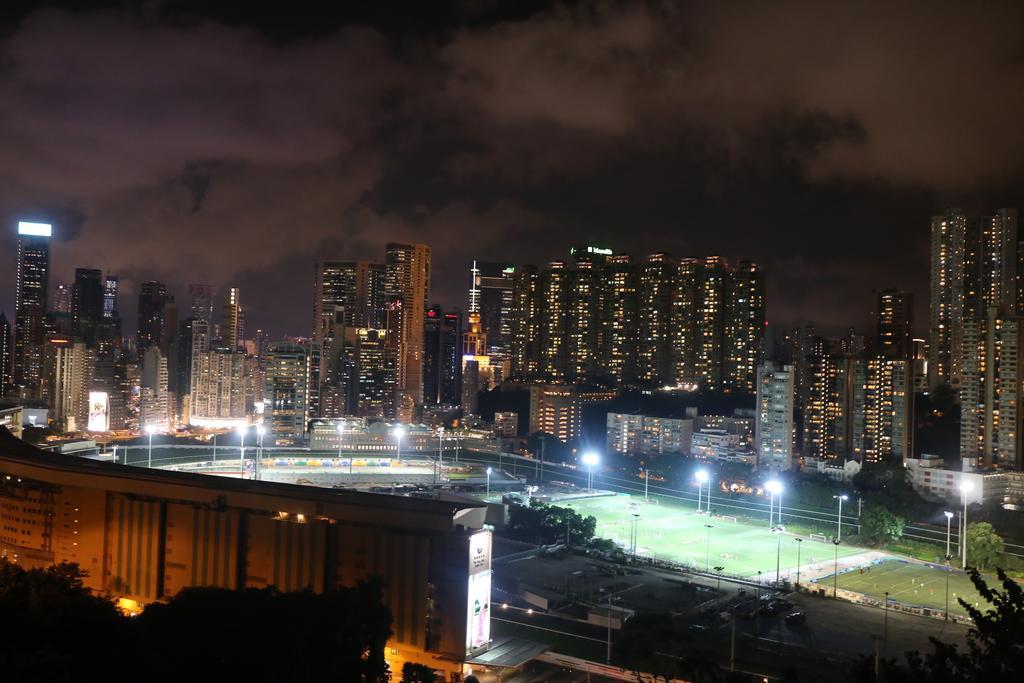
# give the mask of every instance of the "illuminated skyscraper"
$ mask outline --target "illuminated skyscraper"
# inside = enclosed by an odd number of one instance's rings
[[[308,412],[308,349],[300,344],[287,341],[271,343],[266,354],[264,372],[264,422],[273,441],[295,442],[303,439]]]
[[[703,267],[698,276],[698,292],[700,297],[697,316],[697,348],[696,359],[698,380],[710,388],[721,388],[723,381],[723,362],[725,314],[726,279],[728,272],[728,264],[721,256],[709,256],[704,260]]]
[[[489,347],[488,351],[491,356],[491,350],[501,353],[505,352],[509,342],[507,338],[510,333],[510,318],[512,306],[513,282],[515,268],[511,263],[481,262],[474,262],[473,283],[470,294],[471,300],[476,299],[475,309],[472,305],[466,310],[477,310],[480,314],[482,329],[487,338]]]
[[[240,293],[239,288],[231,287],[225,291],[222,304],[221,345],[232,350],[238,347],[240,341],[239,330],[241,310]]]
[[[45,317],[47,312],[47,295],[49,276],[50,241],[53,227],[49,224],[20,222],[18,228],[16,288],[13,372],[13,381],[28,397],[36,397],[41,393]]]
[[[168,387],[168,368],[167,359],[161,352],[158,346],[148,346],[143,355],[140,383],[140,414],[139,419],[141,428],[154,427],[161,431],[167,431],[169,423]]]
[[[206,351],[197,351],[192,354],[189,424],[216,427],[244,423],[246,418],[245,371],[245,351],[223,348]]]
[[[889,289],[877,293],[873,325],[873,352],[887,357],[908,358],[912,356],[913,310],[913,299],[911,293]]]
[[[676,384],[694,384],[700,381],[700,373],[698,367],[698,350],[700,339],[698,324],[701,301],[699,283],[701,264],[696,258],[682,258],[679,263],[677,277],[672,294],[672,316],[671,321],[673,378]]]
[[[539,331],[540,327],[539,313],[540,309],[540,277],[536,267],[530,264],[517,269],[513,279],[513,295],[510,319],[510,332],[509,347],[512,375],[519,378],[529,378],[537,375],[540,365]]]
[[[49,340],[45,363],[49,390],[49,400],[54,423],[62,431],[69,432],[84,431],[87,426],[89,392],[92,386],[94,364],[95,360],[94,352],[84,343],[65,337],[54,337]]]
[[[0,310],[0,397],[6,394],[10,387],[12,382],[12,363],[13,347],[12,328],[5,314]]]
[[[863,432],[862,461],[877,462],[887,460],[899,463],[913,455],[913,406],[914,398],[912,368],[912,361],[906,358],[894,358],[882,356],[869,356],[864,362],[863,409]]]
[[[1024,382],[1024,368],[1021,363],[1022,341],[1024,337],[1024,318],[1007,315],[993,306],[985,319],[970,319],[964,323],[962,362],[963,373],[960,388],[961,410],[960,455],[980,466],[996,465],[1017,470],[1023,469],[1022,444],[1024,413],[1021,405]]]
[[[629,255],[616,255],[608,256],[603,275],[604,293],[603,298],[604,310],[602,336],[602,364],[605,374],[619,383],[629,384],[635,382],[637,371],[637,340],[639,316],[637,295],[638,291],[637,269]]]
[[[462,356],[461,350],[462,335],[460,314],[454,312],[444,313],[439,306],[433,306],[428,310],[425,324],[424,375],[424,403],[434,405],[459,405],[461,398]]]
[[[932,218],[931,231],[930,354],[929,371],[931,387],[945,382],[956,386],[959,382],[959,352],[964,315],[965,255],[969,219],[959,210],[955,209]]]
[[[565,377],[566,371],[567,323],[570,285],[567,267],[565,261],[553,261],[540,276],[539,287],[539,346],[540,360],[538,372],[541,376],[552,379],[561,379]]]
[[[573,380],[585,379],[601,373],[601,342],[604,332],[603,328],[605,292],[604,283],[603,257],[594,258],[591,254],[576,255],[574,268],[568,272],[568,279],[566,319],[567,338],[566,345],[566,376]]]
[[[770,362],[759,366],[757,372],[755,443],[758,469],[787,470],[792,469],[793,459],[794,368],[790,365],[778,366]]]
[[[756,373],[762,359],[765,322],[765,288],[763,272],[752,261],[741,261],[736,269],[728,273],[725,291],[725,309],[723,367],[722,373],[724,386],[749,392],[755,391]]]
[[[164,336],[165,314],[165,309],[168,298],[165,284],[155,281],[150,281],[142,284],[139,296],[137,318],[138,322],[136,348],[140,354],[152,346],[159,345]]]
[[[637,375],[640,380],[661,385],[667,384],[674,379],[673,362],[673,333],[672,320],[674,292],[678,284],[678,267],[664,252],[650,255],[641,268],[639,280],[639,295],[638,316],[639,328],[637,341],[638,347]]]
[[[393,311],[398,314],[397,327],[398,331],[397,348],[397,391],[401,392],[416,405],[421,405],[423,401],[422,383],[423,327],[430,287],[431,250],[424,244],[400,243],[389,243],[386,247],[386,276],[388,301],[397,305]]]

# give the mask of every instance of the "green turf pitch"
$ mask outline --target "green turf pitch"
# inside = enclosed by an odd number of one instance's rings
[[[597,521],[597,536],[611,539],[628,548],[633,512],[638,513],[638,554],[650,557],[705,567],[707,554],[707,522],[713,526],[710,532],[710,567],[722,566],[725,573],[754,577],[760,571],[773,580],[776,568],[777,536],[768,529],[767,519],[762,525],[741,520],[733,522],[698,515],[693,507],[664,501],[659,504],[647,503],[641,498],[620,495],[571,501],[570,506],[583,515],[593,515]],[[831,567],[835,552],[833,544],[804,539],[800,551],[800,562],[804,572],[813,567]],[[784,534],[781,540],[781,572],[784,579],[788,568],[795,571],[799,545],[792,535]],[[861,553],[863,549],[840,545],[839,558]],[[557,506],[567,502],[555,502]]]
[[[890,599],[906,604],[941,610],[945,610],[945,588],[946,574],[945,570],[926,565],[894,560],[865,568],[863,572],[856,570],[838,575],[838,588],[862,593],[882,601],[886,592],[890,593]],[[954,571],[949,573],[949,608],[951,614],[967,615],[956,599],[961,596],[981,608],[987,605],[978,593],[967,575],[961,572]],[[830,588],[833,580],[831,576],[820,578],[819,583]]]

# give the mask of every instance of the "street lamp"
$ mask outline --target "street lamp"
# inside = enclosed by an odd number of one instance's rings
[[[152,469],[152,450],[153,434],[157,431],[157,427],[151,424],[146,426],[145,430],[147,433],[149,438],[148,451],[148,462],[147,467]]]
[[[337,430],[339,442],[338,451],[339,467],[341,463],[343,446],[344,422],[339,422],[337,426]],[[353,462],[354,458],[350,457],[349,475],[353,475]]]
[[[696,472],[695,477],[698,484],[698,493],[697,510],[699,514],[701,511],[701,490],[704,483],[708,481],[709,477],[708,473],[705,469],[701,469]],[[710,485],[709,487],[708,499],[710,497]]]
[[[963,480],[959,487],[962,494],[963,502],[963,530],[961,539],[962,551],[962,569],[966,570],[967,546],[966,539],[967,541],[967,495],[973,488],[972,483],[967,480]]]
[[[770,528],[774,529],[772,512],[774,505],[774,501],[777,496],[779,497],[779,523],[781,526],[781,497],[782,485],[780,481],[776,479],[772,479],[766,483],[766,487],[770,493],[770,509],[769,522]]]
[[[392,434],[396,439],[396,449],[397,457],[399,464],[401,461],[401,441],[404,435],[405,435],[405,431],[403,427],[399,426],[392,430]]]
[[[113,443],[112,447],[113,451],[113,461],[116,465],[117,461],[117,445]]]
[[[834,589],[833,598],[835,599],[837,596],[838,563],[838,549],[840,542],[838,539],[833,541],[835,548],[834,575]]]
[[[244,443],[247,426],[243,425],[238,428],[238,432],[240,437],[240,478],[245,478],[244,463],[245,463],[244,456]]]
[[[588,466],[588,490],[592,489],[593,470],[594,466],[598,464],[599,459],[596,453],[592,452],[588,452],[582,455],[582,463]]]
[[[834,495],[833,498],[837,500],[839,505],[838,514],[838,518],[837,516],[838,523],[837,540],[841,541],[842,510],[842,503],[849,498],[846,494],[841,494],[839,495]]]
[[[262,457],[263,441],[266,431],[265,427],[263,425],[259,425],[256,430],[257,438],[257,452],[255,466],[255,478],[259,481],[261,472],[261,461]]]
[[[486,472],[486,496],[489,497],[490,479],[492,471],[492,467],[487,467]]]

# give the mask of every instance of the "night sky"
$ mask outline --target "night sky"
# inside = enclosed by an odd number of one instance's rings
[[[13,313],[15,221],[21,217],[54,222],[53,282],[71,280],[74,266],[99,267],[121,275],[126,332],[134,329],[136,282],[165,280],[184,303],[187,282],[240,286],[251,329],[266,326],[276,335],[310,333],[313,261],[319,258],[381,258],[388,240],[419,240],[434,247],[434,302],[464,308],[470,258],[540,263],[567,256],[568,244],[589,241],[642,257],[650,251],[756,259],[767,269],[769,322],[809,319],[827,328],[864,324],[872,289],[896,286],[915,292],[919,331],[926,329],[929,218],[948,205],[978,212],[1001,206],[1024,206],[1024,3],[975,3],[748,3],[351,2],[219,3],[195,2],[3,4],[0,13],[0,251],[0,308]]]

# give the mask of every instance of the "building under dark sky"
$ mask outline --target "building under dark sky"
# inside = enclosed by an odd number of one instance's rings
[[[1024,130],[1017,121],[1024,95],[1018,31],[1024,12],[1020,5],[899,4],[590,2],[292,3],[286,13],[272,3],[169,1],[133,9],[120,2],[7,3],[0,11],[0,100],[5,103],[0,133],[0,253],[14,254],[16,219],[52,221],[54,281],[69,281],[77,266],[118,273],[126,318],[133,318],[140,283],[158,279],[182,300],[191,281],[242,289],[249,325],[281,335],[307,333],[308,277],[314,261],[377,259],[388,241],[428,244],[433,249],[432,302],[464,308],[467,266],[473,260],[544,265],[570,244],[599,244],[641,259],[652,253],[756,261],[765,272],[769,322],[812,319],[825,329],[863,323],[874,305],[871,292],[889,288],[915,293],[915,321],[926,321],[929,218],[953,205],[975,215],[988,207],[1021,206]],[[13,261],[0,277],[1,309],[13,313]],[[935,36],[958,36],[935,49]],[[1000,106],[982,106],[995,92]]]

